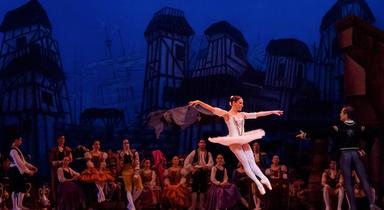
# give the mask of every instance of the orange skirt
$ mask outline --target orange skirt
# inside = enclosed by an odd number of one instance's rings
[[[79,180],[83,182],[91,183],[96,182],[105,182],[114,181],[115,179],[111,174],[109,170],[106,169],[98,170],[94,168],[90,168],[84,170],[79,177]]]
[[[181,185],[180,186],[176,188],[170,187],[165,187],[163,191],[163,197],[164,199],[171,207],[176,208],[185,208],[189,207],[189,199],[188,195],[189,191],[185,186]]]

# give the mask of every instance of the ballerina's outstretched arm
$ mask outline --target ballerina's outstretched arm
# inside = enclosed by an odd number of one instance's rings
[[[255,119],[259,117],[262,117],[272,115],[282,116],[283,115],[283,111],[281,110],[272,110],[270,111],[264,111],[248,113],[247,112],[243,112],[244,114],[245,119]]]
[[[191,101],[187,104],[190,106],[195,107],[198,105],[210,111],[210,112],[214,112],[214,110],[215,108],[210,105],[203,102],[199,100],[193,100],[195,101]]]
[[[199,105],[200,106],[216,115],[220,117],[224,117],[225,120],[228,113],[228,112],[222,109],[215,107],[212,106],[199,100],[194,100],[196,101],[191,101],[189,102],[189,106],[195,107]]]

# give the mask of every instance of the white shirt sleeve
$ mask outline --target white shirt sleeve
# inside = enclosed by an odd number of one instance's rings
[[[224,174],[223,183],[228,183],[228,177],[227,170],[228,169],[224,168]]]
[[[193,158],[195,154],[195,150],[193,150],[186,158],[184,162],[184,168],[189,169],[187,170],[191,170],[192,166],[192,164]]]
[[[72,175],[73,176],[78,176],[81,174],[77,172],[71,168],[69,168],[70,172]]]
[[[220,182],[216,180],[215,176],[216,178],[216,174],[217,170],[216,167],[212,167],[211,171],[210,180],[213,184],[217,185],[221,183]]]
[[[212,167],[214,163],[213,160],[212,155],[209,151],[208,153],[208,161],[207,166]]]
[[[134,153],[135,159],[135,170],[140,170],[140,164],[139,153],[137,152]]]
[[[57,177],[59,182],[62,183],[67,181],[68,180],[64,177],[64,173],[62,168],[58,168],[57,171]]]
[[[248,113],[246,112],[241,112],[244,114],[244,118],[247,119],[256,119],[257,117],[257,112]]]
[[[26,173],[30,171],[27,166],[26,162],[22,160],[20,156],[16,150],[14,149],[13,148],[10,152],[10,155],[13,160],[13,161],[21,174],[22,174]]]

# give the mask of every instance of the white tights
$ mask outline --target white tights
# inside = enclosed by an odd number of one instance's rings
[[[99,191],[97,195],[98,199],[98,203],[100,203],[104,201],[105,201],[105,196],[104,192],[105,182],[97,182],[95,183],[98,190]]]
[[[234,145],[229,145],[230,150],[232,151],[243,166],[245,172],[255,183],[257,187],[261,194],[265,194],[265,190],[263,186],[259,180],[257,179],[256,175],[260,178],[264,180],[267,178],[265,176],[256,164],[255,161],[252,150],[249,144],[239,145],[241,144],[232,144]]]

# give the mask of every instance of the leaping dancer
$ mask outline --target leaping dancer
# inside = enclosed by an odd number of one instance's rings
[[[241,96],[231,96],[229,102],[231,109],[228,111],[215,107],[213,107],[199,100],[189,102],[189,106],[195,107],[200,106],[218,116],[223,117],[227,126],[229,132],[227,136],[210,138],[208,140],[214,143],[218,143],[229,147],[243,166],[246,174],[254,181],[261,194],[265,194],[266,192],[263,185],[264,183],[271,191],[272,187],[267,177],[262,172],[256,164],[252,150],[249,144],[251,141],[262,138],[265,134],[264,130],[260,129],[245,132],[244,127],[245,119],[253,119],[270,115],[275,115],[279,116],[283,115],[283,111],[279,110],[265,111],[248,113],[246,112],[241,112],[244,103]]]

